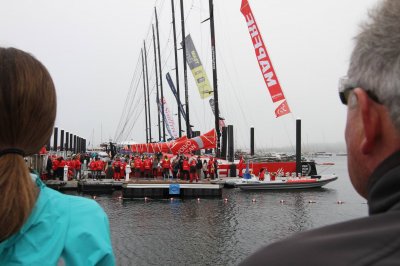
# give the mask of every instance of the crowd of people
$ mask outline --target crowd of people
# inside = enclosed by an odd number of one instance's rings
[[[201,179],[212,179],[216,178],[217,160],[212,157],[207,160],[203,160],[198,156],[193,155],[191,156],[179,155],[172,157],[166,155],[162,158],[162,154],[154,154],[152,155],[147,155],[139,156],[141,155],[132,156],[130,162],[130,166],[132,170],[131,177],[137,177],[154,178],[161,176],[165,179],[171,178],[184,180],[192,182],[195,181],[197,182]]]
[[[92,157],[87,154],[78,154],[66,157],[53,155],[48,156],[46,168],[46,179],[62,179],[64,175],[64,167],[68,166],[68,180],[74,179],[78,180],[83,178],[82,169],[83,165],[89,172],[89,178],[98,179],[112,179],[119,181],[125,178],[127,165],[131,166],[129,178],[156,178],[161,177],[164,179],[179,179],[197,183],[201,179],[213,179],[217,178],[218,161],[212,157],[206,159],[193,155],[188,156],[182,155],[172,156],[159,154],[136,155],[118,155],[108,162],[96,156]]]

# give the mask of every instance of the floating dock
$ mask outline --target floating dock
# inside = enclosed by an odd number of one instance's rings
[[[206,181],[195,182],[191,183],[187,181],[177,180],[139,180],[141,179],[133,181],[127,182],[122,185],[122,196],[124,199],[143,198],[169,198],[173,197],[184,198],[190,198],[199,197],[203,198],[212,197],[222,197],[222,192],[223,184],[211,184],[210,182]]]
[[[121,190],[123,181],[115,181],[112,179],[83,179],[81,180],[72,180],[68,181],[56,180],[49,180],[43,181],[47,186],[53,189],[57,190],[61,192],[68,191],[77,191],[86,194],[110,194],[116,190]]]
[[[210,181],[204,180],[197,182],[190,183],[189,181],[168,179],[164,180],[160,179],[149,179],[139,178],[127,182],[125,181],[116,181],[112,179],[87,179],[67,181],[57,180],[50,180],[44,181],[47,186],[51,188],[62,192],[67,191],[75,191],[86,194],[110,194],[116,190],[122,190],[122,197],[126,199],[141,198],[169,198],[173,197],[182,198],[192,198],[199,197],[203,198],[212,197],[222,197],[222,192],[223,184],[212,184]]]

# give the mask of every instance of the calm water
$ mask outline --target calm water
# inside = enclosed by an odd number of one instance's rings
[[[168,200],[137,200],[123,201],[117,198],[121,192],[116,192],[111,196],[98,196],[96,199],[109,215],[113,246],[118,265],[236,265],[247,256],[262,246],[297,232],[367,215],[367,208],[366,201],[357,194],[352,187],[348,178],[346,162],[347,157],[340,157],[332,156],[332,158],[320,158],[316,162],[334,162],[335,166],[318,168],[320,173],[336,173],[340,179],[320,189],[304,191],[272,192],[263,191],[257,192],[244,192],[237,189],[225,189],[222,197],[228,199],[225,203],[224,199],[177,200],[172,202]],[[345,204],[336,204],[340,200]]]

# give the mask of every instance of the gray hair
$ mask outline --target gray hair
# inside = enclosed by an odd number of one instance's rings
[[[361,26],[361,31],[355,38],[356,44],[351,56],[350,65],[348,72],[348,76],[352,83],[366,90],[374,92],[378,98],[389,110],[391,119],[397,129],[400,130],[400,0],[385,0],[368,14],[370,19]]]

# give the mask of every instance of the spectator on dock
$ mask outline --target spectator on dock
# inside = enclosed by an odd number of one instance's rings
[[[61,180],[62,178],[63,180],[64,171],[64,167],[66,164],[66,163],[63,157],[61,156],[57,158],[56,169],[56,177]]]
[[[181,178],[182,178],[187,181],[189,180],[189,177],[190,165],[187,157],[184,157],[182,163],[182,174]]]
[[[151,176],[151,168],[152,164],[151,159],[147,156],[145,156],[145,158],[143,162],[144,171],[144,175],[146,178],[150,178]]]
[[[126,174],[126,168],[127,162],[126,164],[126,159],[127,158],[123,157],[121,159],[121,178],[124,179]]]
[[[172,166],[170,167],[172,167],[173,179],[177,179],[178,178],[179,168],[180,168],[179,161],[179,157],[175,157],[172,162]]]
[[[169,159],[168,160],[168,156],[165,156],[162,162],[163,174],[163,179],[169,179],[171,167],[171,163]]]
[[[56,116],[56,94],[53,82],[47,69],[36,59],[31,55],[23,51],[13,48],[0,48],[0,190],[2,197],[0,207],[0,265],[115,265],[114,257],[110,237],[110,233],[107,215],[95,201],[81,197],[62,194],[47,187],[36,174],[30,174],[23,157],[36,154],[49,139],[52,133]]]
[[[134,161],[135,177],[138,178],[141,176],[141,172],[142,164],[143,163],[140,157],[141,156],[136,156],[135,160]]]
[[[97,164],[95,158],[91,158],[90,160],[91,160],[89,163],[89,169],[91,172],[92,177],[93,179],[97,179]]]
[[[242,265],[400,265],[400,100],[400,0],[383,0],[370,14],[369,20],[363,24],[362,29],[356,38],[355,48],[352,53],[347,77],[341,80],[338,94],[343,104],[347,105],[347,118],[345,134],[348,156],[348,166],[349,176],[354,188],[368,203],[369,216],[301,233],[262,249],[244,261]]]
[[[50,154],[47,159],[46,166],[47,179],[49,180],[53,178],[52,169],[53,164],[51,158]]]
[[[121,177],[121,164],[120,159],[118,156],[114,162],[113,162],[112,166],[114,174],[113,176],[114,180],[119,181],[120,181]]]
[[[157,155],[155,154],[153,155],[152,166],[152,177],[157,178],[158,174],[158,169],[160,161],[159,160]]]
[[[81,175],[81,163],[79,158],[77,157],[79,156],[74,156],[73,159],[74,160],[75,174],[74,178],[78,180],[80,180],[82,178]]]
[[[202,166],[202,170],[204,175],[204,179],[207,179],[208,168],[208,164],[207,160],[204,160]]]
[[[195,157],[192,157],[190,160],[189,164],[190,166],[190,182],[193,182],[193,180],[197,180],[195,181],[198,182],[197,170],[196,169],[197,161]]]
[[[214,159],[215,158],[211,157],[208,162],[208,172],[209,176],[212,180],[216,177],[214,176],[215,174],[215,166]]]
[[[243,156],[240,156],[240,159],[238,165],[238,175],[241,179],[243,176],[243,171],[245,168],[245,162]]]
[[[196,162],[196,174],[198,179],[201,179],[202,166],[202,162],[200,156],[198,156]]]

